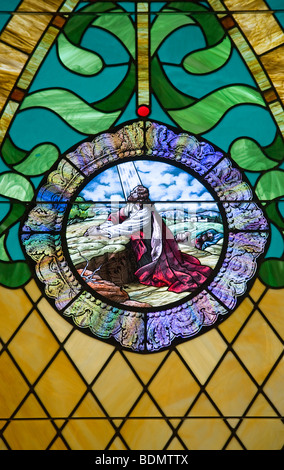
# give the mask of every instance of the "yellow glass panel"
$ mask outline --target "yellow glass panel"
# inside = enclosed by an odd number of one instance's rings
[[[249,315],[253,309],[253,304],[247,297],[230,317],[224,322],[219,325],[218,328],[224,335],[229,342],[231,342],[237,334]]]
[[[206,394],[202,393],[197,400],[193,407],[190,411],[189,416],[192,417],[198,417],[219,416],[219,414],[215,407],[214,407]]]
[[[229,10],[235,11],[252,10],[250,11],[259,10],[267,10],[268,8],[266,4],[265,4],[263,0],[246,0],[246,3],[242,0],[224,0],[224,2],[226,6]]]
[[[4,432],[4,436],[9,443],[10,447],[14,450],[41,450],[46,448],[49,444],[56,433],[56,431],[53,426],[49,421],[41,420],[23,420],[19,421],[15,420],[16,421],[11,422],[7,428]]]
[[[0,357],[0,381],[1,385],[0,390],[0,417],[5,419],[11,415],[15,410],[29,390],[27,384],[18,370],[6,352],[4,351]]]
[[[272,51],[268,52],[261,57],[261,61],[267,71],[267,72],[271,79],[273,84],[277,91],[282,102],[284,102],[284,92],[283,81],[284,59],[284,46],[280,46]]]
[[[135,369],[139,371],[139,376],[142,381],[146,384],[151,378],[166,356],[167,352],[162,352],[155,354],[147,354],[139,355],[131,353],[125,352],[123,353],[127,359],[132,365]]]
[[[169,450],[184,450],[184,445],[182,445],[180,441],[176,438],[173,438],[169,444],[166,449]]]
[[[72,417],[81,418],[88,418],[92,417],[105,418],[106,416],[102,409],[93,396],[88,392],[85,396],[72,416]]]
[[[259,303],[259,307],[269,321],[275,329],[280,336],[284,339],[284,317],[283,313],[284,297],[284,289],[278,290],[274,290],[270,289],[265,295]]]
[[[220,450],[225,444],[231,433],[228,427],[222,419],[200,418],[202,419],[193,418],[185,420],[179,431],[179,435],[185,443],[188,449],[193,450]]]
[[[106,418],[102,410],[90,393],[88,393],[79,406],[72,417],[64,428],[62,434],[71,446],[73,450],[86,449],[100,449],[105,448],[115,432],[115,427],[113,427],[107,419],[99,419],[101,418]],[[77,419],[81,417],[98,418],[98,419]]]
[[[1,451],[5,450],[9,450],[8,449],[6,445],[2,439],[0,439],[0,449]]]
[[[49,450],[67,450],[67,448],[65,444],[62,440],[61,438],[57,438],[54,442],[50,447]]]
[[[18,11],[22,11],[41,12],[48,11],[53,12],[57,10],[62,3],[62,0],[48,0],[48,2],[47,2],[43,0],[23,0],[19,6]]]
[[[18,76],[22,70],[28,58],[26,54],[18,50],[11,46],[0,41],[0,100],[0,104],[1,108],[5,103],[15,83]]]
[[[86,335],[76,329],[66,343],[65,348],[88,383],[92,382],[92,381],[99,372],[114,350],[114,347]],[[82,343],[85,346],[82,348]]]
[[[82,396],[86,389],[86,387],[82,380],[64,353],[60,352],[35,387],[35,391],[39,396],[44,405],[53,417],[61,417],[68,416],[79,400]]]
[[[7,342],[8,340],[15,331],[20,324],[31,309],[32,305],[30,301],[27,296],[22,289],[11,290],[0,286],[0,309],[1,313],[0,318],[0,336],[4,342]]]
[[[124,443],[119,438],[115,438],[111,445],[109,446],[109,450],[125,450],[127,449]]]
[[[142,417],[140,416],[148,417],[152,417],[150,416],[157,417],[161,417],[161,413],[155,405],[153,401],[151,399],[148,394],[145,393],[140,399],[137,405],[133,410],[130,416],[135,417]]]
[[[124,437],[128,445],[133,449],[154,449],[158,450],[163,448],[167,441],[170,437],[172,432],[171,428],[162,420],[156,418],[162,417],[162,415],[149,396],[145,393],[141,398],[136,406],[130,415],[130,419],[123,425],[120,431],[122,436]],[[155,419],[132,419],[136,417],[138,418],[144,417],[151,417]]]
[[[257,388],[247,374],[240,364],[230,351],[225,357],[206,387],[206,390],[217,406],[225,416],[239,416],[243,413],[256,393]]]
[[[225,0],[224,2],[227,8],[233,11],[246,11],[251,10],[251,12],[247,13],[234,14],[234,19],[238,22],[249,41],[257,53],[257,54],[261,54],[283,43],[284,41],[284,35],[273,14],[269,12],[265,12],[268,8],[267,4],[262,0],[251,0],[244,2],[240,0]],[[259,11],[262,13],[252,13],[255,11]]]
[[[237,339],[234,345],[234,349],[253,376],[258,383],[262,383],[268,373],[281,353],[283,349],[280,341],[260,314],[256,311],[245,326],[240,335]]]
[[[166,415],[173,417],[183,415],[188,409],[199,390],[199,387],[191,374],[182,361],[174,351],[169,356],[167,360],[163,365],[150,385],[149,390],[158,404]]]
[[[168,425],[163,419],[129,419],[121,429],[121,434],[124,438],[128,445],[131,449],[140,450],[159,450],[163,449],[167,442],[170,438],[172,434],[172,430]]]
[[[25,53],[31,53],[36,45],[42,34],[48,25],[52,18],[52,16],[43,14],[39,15],[31,14],[25,14],[23,13],[12,16],[11,20],[1,35],[0,38],[5,42]],[[29,31],[29,34],[26,32]]]
[[[57,428],[59,429],[66,424],[66,420],[64,419],[55,419],[53,420]]]
[[[235,438],[231,439],[231,440],[226,447],[226,450],[243,450],[243,448],[239,442],[236,438]]]
[[[282,422],[278,419],[263,419],[244,419],[239,428],[237,433],[239,437],[244,444],[247,450],[278,450],[283,447],[284,439],[284,427]]]
[[[23,419],[26,418],[46,418],[47,416],[45,412],[34,395],[35,394],[30,394],[23,403],[19,409],[19,410],[15,416],[17,418]]]
[[[263,13],[260,18],[260,14],[238,14],[234,15],[234,17],[242,29],[247,38],[257,54],[262,54],[284,43],[284,35],[281,29],[272,14],[268,13]]]
[[[96,381],[92,389],[110,416],[116,417],[125,416],[141,393],[142,387],[139,381],[123,358],[120,353],[116,353]]]
[[[39,310],[46,320],[60,341],[64,341],[67,335],[72,331],[73,327],[53,309],[46,299],[42,299],[38,302],[37,306]]]
[[[220,415],[209,400],[205,394],[202,394],[194,405],[188,416],[183,422],[178,432],[180,436],[185,443],[188,449],[195,450],[214,450],[222,448],[230,435],[230,431],[228,426],[223,419],[216,418]],[[208,418],[201,418],[205,416]],[[209,418],[210,415],[213,418]]]
[[[226,422],[233,428],[234,428],[240,423],[240,419],[238,418],[230,418],[226,419]]]
[[[265,287],[257,278],[253,286],[250,290],[249,293],[249,297],[253,299],[256,303],[259,300],[265,289]]]
[[[34,310],[17,333],[8,348],[30,382],[33,383],[56,352],[59,346],[57,341],[56,341],[46,325],[36,312]]]
[[[31,0],[23,0],[18,9],[19,13],[12,16],[9,21],[6,27],[2,32],[0,37],[5,43],[10,44],[20,51],[14,51],[13,55],[9,56],[17,59],[16,55],[21,52],[31,53],[49,23],[53,19],[52,15],[45,15],[41,12],[55,12],[63,2],[60,0],[49,0],[48,2]],[[40,15],[25,13],[27,12],[40,12]]]
[[[216,330],[210,330],[206,334],[191,340],[191,341],[178,346],[177,348],[193,372],[201,383],[205,383],[213,369],[214,369],[226,349],[226,345],[225,343]]]
[[[74,420],[70,420],[64,429],[62,433],[65,438],[68,442],[72,450],[100,450],[105,448],[114,434],[114,431],[107,419],[101,420],[91,420],[78,419]]]
[[[283,392],[284,372],[284,359],[282,358],[273,372],[271,376],[267,382],[264,387],[264,391],[273,404],[282,416],[284,415],[284,396]]]
[[[259,394],[248,411],[247,416],[258,417],[270,417],[277,416],[276,412],[272,408],[271,406],[266,399],[262,394]]]
[[[37,302],[42,295],[42,294],[37,285],[35,281],[33,279],[24,287],[24,291],[26,291],[32,300],[33,302]]]
[[[123,422],[123,419],[112,419],[112,423],[118,428],[120,427]]]
[[[174,426],[172,427],[177,428],[181,423],[182,418],[181,420],[181,418],[178,418],[174,419],[170,419],[169,422]]]

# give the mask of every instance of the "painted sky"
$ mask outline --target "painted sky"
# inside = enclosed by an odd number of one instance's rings
[[[212,203],[205,205],[205,201],[213,201],[213,197],[199,181],[183,170],[167,163],[142,160],[136,160],[135,165],[137,170],[142,184],[149,189],[150,197],[151,201],[176,201],[180,202],[185,201],[204,201],[202,206],[212,207]],[[97,201],[112,201],[125,199],[123,193],[116,165],[104,171],[98,175],[82,190],[81,194],[86,200]]]

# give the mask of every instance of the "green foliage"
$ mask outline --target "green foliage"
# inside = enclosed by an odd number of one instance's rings
[[[86,203],[83,197],[77,197],[76,201],[72,206],[70,211],[69,216],[68,224],[72,224],[74,223],[83,221],[93,216],[92,209],[92,204],[90,203]]]

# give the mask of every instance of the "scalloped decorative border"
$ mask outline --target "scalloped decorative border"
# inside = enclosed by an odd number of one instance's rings
[[[164,125],[149,121],[136,121],[113,132],[102,133],[90,140],[82,143],[74,150],[63,156],[56,168],[50,173],[38,192],[35,204],[30,210],[22,227],[22,243],[28,259],[33,263],[37,280],[44,285],[46,296],[63,316],[72,320],[74,324],[87,333],[101,339],[114,341],[123,347],[138,352],[153,352],[170,347],[173,341],[182,341],[191,338],[215,324],[219,317],[224,317],[233,311],[256,273],[258,259],[264,252],[269,233],[269,227],[261,209],[253,199],[252,189],[242,178],[241,172],[233,166],[230,159],[210,144],[184,132],[176,133]],[[140,311],[132,311],[110,305],[85,289],[79,282],[67,262],[60,233],[64,229],[63,222],[68,202],[84,183],[85,179],[90,177],[107,165],[122,162],[126,159],[140,156],[177,162],[186,170],[190,170],[198,178],[207,182],[218,201],[222,204],[226,218],[228,241],[222,264],[214,279],[192,298],[172,308],[150,312]]]

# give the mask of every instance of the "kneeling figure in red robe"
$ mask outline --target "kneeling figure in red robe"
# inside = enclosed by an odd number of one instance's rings
[[[98,227],[88,229],[85,235],[96,235],[100,234],[112,238],[120,236],[125,236],[129,238],[134,252],[138,267],[135,274],[139,282],[146,285],[157,287],[161,287],[168,286],[168,291],[179,293],[196,289],[205,281],[212,272],[212,268],[202,265],[196,257],[187,254],[180,251],[178,244],[170,230],[155,209],[149,198],[149,190],[145,187],[140,185],[133,189],[128,197],[126,206],[117,212],[110,215],[107,222]]]

